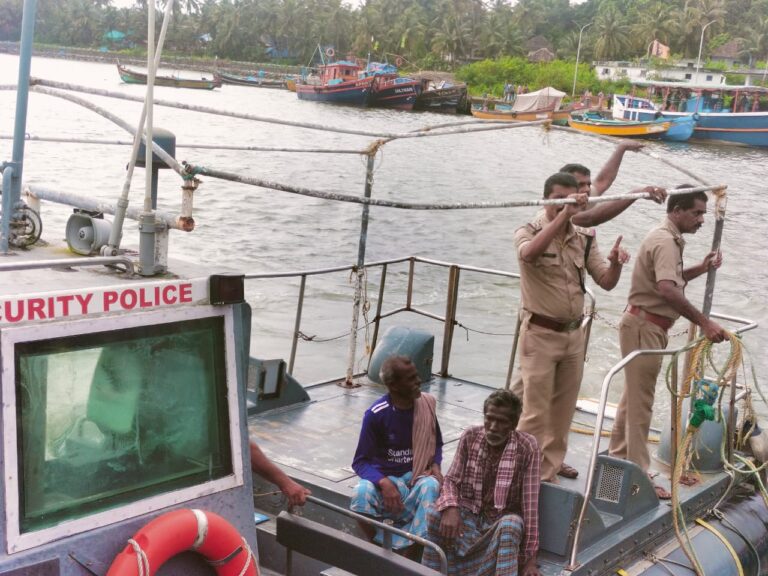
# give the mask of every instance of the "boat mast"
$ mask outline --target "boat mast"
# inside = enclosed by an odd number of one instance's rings
[[[19,67],[14,135],[11,162],[4,162],[1,166],[3,177],[2,212],[0,228],[0,252],[7,254],[9,250],[10,236],[10,226],[20,201],[27,114],[32,50],[34,33],[34,26],[37,0],[24,0],[19,59]]]

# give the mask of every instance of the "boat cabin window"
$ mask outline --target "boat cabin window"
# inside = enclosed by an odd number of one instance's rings
[[[19,512],[19,525],[21,534],[174,490],[232,474],[224,344],[224,318],[217,316],[169,323],[15,343]]]

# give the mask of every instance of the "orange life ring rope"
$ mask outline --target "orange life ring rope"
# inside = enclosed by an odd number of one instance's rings
[[[167,560],[184,551],[191,550],[203,555],[219,576],[260,576],[255,558],[247,542],[229,522],[215,513],[189,509],[180,509],[162,515],[152,520],[138,531],[113,561],[106,576],[153,576],[156,572]]]

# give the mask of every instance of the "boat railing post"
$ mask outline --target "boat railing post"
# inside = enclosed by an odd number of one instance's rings
[[[411,311],[412,307],[413,285],[415,270],[415,259],[410,257],[409,261],[408,282],[407,286],[406,303],[406,309]]]
[[[520,336],[520,330],[522,322],[521,313],[522,309],[518,308],[516,319],[515,331],[510,354],[510,358],[505,385],[505,389],[510,390],[511,382],[516,357],[516,353]]]
[[[715,198],[715,206],[714,210],[715,220],[715,226],[711,248],[712,253],[720,250],[724,225],[725,212],[727,201],[727,197],[724,189],[718,189],[713,191]],[[704,316],[709,317],[711,311],[714,293],[716,276],[717,272],[716,268],[710,267],[707,272],[706,288],[702,310]]]
[[[288,374],[293,374],[300,330],[307,276],[304,273],[301,277],[295,320],[288,367]]]
[[[361,226],[358,249],[358,260],[354,269],[355,277],[355,284],[353,302],[353,309],[348,352],[348,359],[345,379],[341,386],[346,387],[355,387],[354,378],[354,366],[357,344],[357,335],[362,294],[362,288],[365,276],[365,257],[369,216],[369,204],[365,203],[362,209]],[[374,143],[370,148],[367,155],[367,162],[364,195],[366,199],[371,198],[376,154],[380,143]]]
[[[670,461],[673,468],[677,459],[679,438],[677,422],[677,415],[679,411],[681,399],[679,397],[678,372],[678,357],[673,355],[671,369],[671,403],[670,426],[670,448],[671,452]]]
[[[382,266],[375,318],[374,319],[374,327],[370,349],[370,353],[368,367],[370,367],[370,360],[376,347],[381,320],[381,316],[383,305],[383,300],[385,288],[387,270],[388,266],[386,262]]]
[[[460,271],[459,267],[452,264],[449,270],[448,289],[446,307],[441,366],[440,375],[446,378],[449,374],[448,370],[455,324],[455,319],[457,306]]]

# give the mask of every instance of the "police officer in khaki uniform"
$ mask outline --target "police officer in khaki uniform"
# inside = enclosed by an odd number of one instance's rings
[[[663,222],[649,233],[640,246],[633,271],[627,307],[620,323],[620,344],[623,357],[638,349],[665,349],[668,342],[668,331],[680,315],[700,326],[705,336],[715,343],[728,338],[722,327],[707,318],[686,299],[684,291],[687,282],[722,264],[720,252],[710,252],[700,264],[684,269],[683,262],[684,234],[694,234],[703,223],[707,200],[705,192],[696,193],[670,196],[667,203],[667,216]],[[625,367],[625,386],[619,405],[610,441],[609,453],[613,456],[631,460],[647,471],[650,461],[647,443],[657,378],[662,365],[662,356],[638,356]],[[669,492],[658,485],[655,490],[660,498],[670,498]],[[678,188],[693,187],[686,184]]]
[[[620,246],[621,236],[617,240],[606,262],[600,253],[592,232],[572,226],[571,219],[587,202],[587,194],[577,194],[578,183],[571,174],[557,173],[548,178],[544,187],[544,199],[575,198],[579,204],[549,205],[528,224],[516,231],[515,238],[520,269],[523,307],[523,320],[521,328],[520,357],[525,401],[518,429],[535,436],[542,452],[541,476],[543,481],[555,482],[567,448],[568,433],[575,408],[584,365],[584,338],[580,327],[583,317],[585,276],[587,272],[602,289],[611,290],[618,282],[623,265],[630,257]]]

